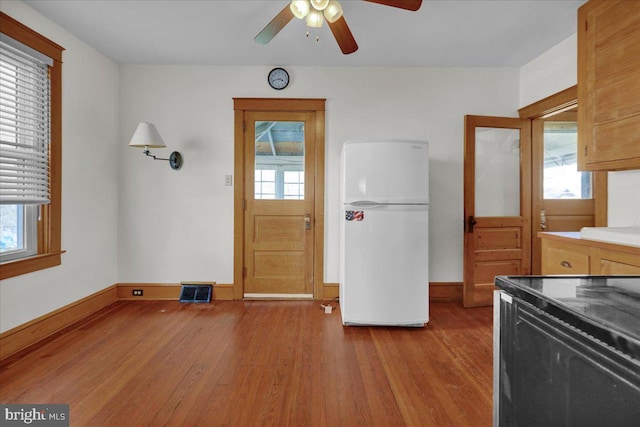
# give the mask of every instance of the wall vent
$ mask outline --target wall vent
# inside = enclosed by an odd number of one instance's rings
[[[211,301],[212,291],[212,285],[202,285],[186,284],[182,284],[180,296],[179,301],[182,302],[208,303]]]

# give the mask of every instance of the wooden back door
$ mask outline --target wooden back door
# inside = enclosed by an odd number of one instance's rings
[[[234,234],[235,238],[234,298],[282,299],[287,298],[322,298],[323,238],[324,100],[238,98],[233,101],[236,114],[236,173]]]
[[[530,273],[531,221],[531,142],[530,121],[521,119],[483,116],[465,116],[464,193],[464,267],[463,302],[465,307],[491,305],[495,275],[518,275]]]
[[[311,113],[299,112],[248,112],[246,116],[245,147],[245,227],[244,238],[245,280],[244,297],[288,297],[313,298],[313,269],[314,229],[313,225],[314,191],[314,143],[313,132],[309,136],[305,131],[311,124]]]

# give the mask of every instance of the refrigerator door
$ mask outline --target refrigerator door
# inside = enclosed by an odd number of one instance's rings
[[[380,203],[428,203],[428,145],[426,141],[346,141],[343,147],[342,165],[343,181],[343,202],[348,203],[363,201],[372,201]]]
[[[341,260],[340,307],[344,325],[370,325],[423,326],[428,320],[428,206],[407,206],[389,205],[366,209],[345,205],[345,215],[342,221]]]

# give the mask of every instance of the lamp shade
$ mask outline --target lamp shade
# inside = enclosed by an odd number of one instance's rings
[[[343,16],[343,11],[341,6],[338,1],[332,0],[324,10],[323,14],[328,22],[332,23],[336,22],[339,18]]]
[[[164,148],[166,145],[159,133],[154,124],[145,122],[139,124],[135,132],[128,145],[132,147]]]
[[[293,0],[290,5],[290,8],[295,17],[299,19],[302,19],[306,17],[310,9],[310,5],[308,0]]]
[[[310,0],[311,5],[317,10],[320,11],[324,10],[327,6],[329,2],[329,0]]]
[[[324,20],[322,12],[319,11],[314,9],[311,9],[308,14],[306,18],[306,22],[307,26],[314,28],[321,28]]]

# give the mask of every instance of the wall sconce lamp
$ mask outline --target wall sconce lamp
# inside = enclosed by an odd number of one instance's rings
[[[160,160],[169,161],[169,164],[172,169],[177,170],[181,168],[183,160],[181,154],[176,151],[172,152],[169,158],[160,158],[150,153],[149,148],[165,148],[166,145],[153,123],[144,122],[139,124],[135,132],[128,145],[131,147],[144,147],[143,153],[147,156],[151,157],[155,160]]]

